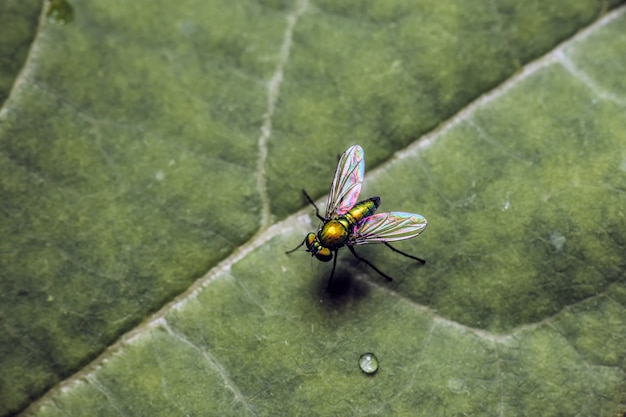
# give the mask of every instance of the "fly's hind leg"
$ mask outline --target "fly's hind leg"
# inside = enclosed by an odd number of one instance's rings
[[[366,259],[358,255],[355,250],[351,245],[347,245],[348,248],[355,257],[360,261],[364,262],[382,276],[389,281],[392,281],[392,278],[381,271],[370,262]]]
[[[426,262],[425,260],[408,254],[391,246],[389,243],[385,242],[383,242],[387,247],[393,251],[402,255],[409,258],[413,259],[422,263],[423,264],[427,263]]]

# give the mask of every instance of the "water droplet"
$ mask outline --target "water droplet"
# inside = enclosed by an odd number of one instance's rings
[[[63,25],[72,21],[74,16],[74,12],[72,7],[67,0],[48,0],[48,9],[46,15],[51,22],[56,23]]]
[[[367,374],[371,375],[377,372],[379,364],[377,357],[372,353],[365,353],[360,356],[359,361],[359,365],[362,371]]]

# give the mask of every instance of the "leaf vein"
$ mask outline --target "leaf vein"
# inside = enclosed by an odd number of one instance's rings
[[[257,182],[262,204],[261,225],[266,228],[270,223],[271,218],[270,214],[270,199],[267,193],[267,186],[265,180],[265,170],[264,168],[267,157],[267,143],[271,135],[272,123],[272,119],[278,98],[283,77],[284,69],[287,64],[292,44],[292,39],[294,30],[299,17],[305,12],[308,5],[308,0],[299,0],[294,11],[287,16],[287,26],[281,47],[280,48],[279,57],[276,69],[272,77],[267,84],[268,97],[267,98],[267,108],[263,118],[263,123],[261,127],[261,134],[258,140],[259,156],[257,168],[258,172],[258,178]]]
[[[172,337],[182,343],[192,348],[201,354],[209,364],[213,368],[217,371],[223,380],[226,386],[232,393],[238,402],[242,404],[247,408],[251,415],[257,416],[257,414],[251,406],[249,401],[245,397],[241,391],[229,375],[226,369],[220,363],[210,352],[194,343],[181,333],[176,331],[170,327],[166,320],[162,318],[160,324],[167,332]]]

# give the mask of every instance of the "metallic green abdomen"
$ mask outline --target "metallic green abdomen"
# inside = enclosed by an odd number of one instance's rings
[[[380,204],[380,197],[372,197],[372,198],[359,202],[345,214],[335,219],[328,220],[319,231],[317,236],[320,243],[323,247],[334,250],[344,246],[350,234],[359,221],[367,217],[372,215]]]
[[[380,204],[380,197],[373,197],[366,200],[362,201],[358,203],[351,209],[347,213],[340,217],[340,219],[345,218],[348,222],[351,227],[355,226],[361,220],[367,217],[372,215],[376,210]]]

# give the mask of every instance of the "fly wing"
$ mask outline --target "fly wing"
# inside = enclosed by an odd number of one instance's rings
[[[401,212],[391,212],[389,213],[380,213],[367,217],[358,225],[350,236],[349,244],[356,245],[375,243],[391,242],[408,239],[417,236],[423,232],[427,224],[427,220],[422,216],[418,214]]]
[[[330,190],[329,198],[326,210],[326,219],[332,218],[335,215],[342,215],[348,212],[356,203],[361,190],[364,174],[364,152],[360,145],[354,145],[349,148],[341,155]]]

